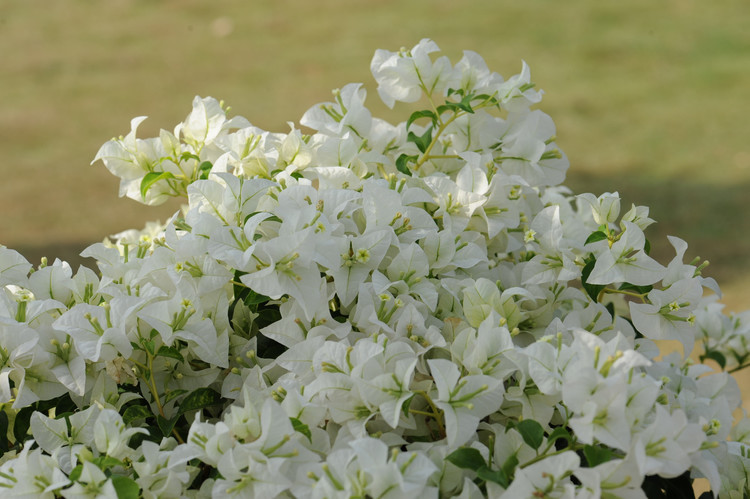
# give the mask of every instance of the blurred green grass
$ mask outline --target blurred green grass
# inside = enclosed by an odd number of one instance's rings
[[[540,107],[552,116],[558,126],[558,141],[572,161],[567,183],[578,192],[620,191],[625,203],[647,204],[658,223],[648,237],[662,260],[672,256],[665,234],[677,235],[690,243],[687,258],[699,255],[712,261],[707,271],[727,290],[730,309],[750,308],[750,218],[745,207],[750,189],[750,145],[747,122],[750,57],[749,3],[744,0],[718,0],[710,3],[687,0],[617,2],[610,0],[568,2],[500,0],[469,1],[337,0],[254,2],[247,1],[149,0],[2,0],[0,12],[0,242],[37,261],[42,254],[76,261],[78,251],[110,234],[170,215],[176,207],[148,208],[116,197],[117,181],[100,165],[88,166],[102,142],[128,131],[131,117],[149,115],[139,134],[147,137],[184,119],[194,95],[223,98],[234,110],[262,128],[282,132],[310,106],[330,98],[330,90],[352,81],[365,82],[373,114],[400,120],[407,114],[389,112],[378,100],[368,68],[374,49],[409,47],[424,37],[433,38],[455,63],[465,48],[479,52],[491,68],[507,77],[519,71],[522,58],[531,66],[533,80],[547,93]]]

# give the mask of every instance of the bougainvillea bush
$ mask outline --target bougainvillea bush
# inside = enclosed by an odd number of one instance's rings
[[[553,121],[536,107],[543,95],[531,82],[528,68],[507,80],[489,70],[480,55],[469,51],[454,65],[427,39],[408,50],[376,52],[370,66],[384,104],[413,103],[398,125],[371,116],[361,84],[348,84],[304,114],[299,127],[282,134],[260,130],[213,98],[196,98],[187,120],[153,138],[137,138],[138,117],[127,135],[105,143],[95,158],[121,179],[120,194],[152,206],[182,196],[187,204],[166,223],[121,233],[82,252],[95,259],[98,271],[57,261],[34,267],[16,251],[0,246],[0,452],[1,497],[243,497],[386,498],[417,497],[590,498],[693,497],[693,480],[705,477],[714,496],[747,498],[750,428],[732,372],[749,364],[750,315],[722,315],[716,282],[700,275],[705,263],[686,260],[687,243],[670,236],[675,258],[661,263],[650,257],[645,230],[653,221],[646,206],[623,206],[617,193],[575,194],[562,185],[569,163],[556,143]],[[661,358],[655,340],[679,340],[684,349]],[[688,359],[695,347],[714,368]]]

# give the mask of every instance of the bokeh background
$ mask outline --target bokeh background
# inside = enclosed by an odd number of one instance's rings
[[[351,82],[365,82],[373,114],[402,119],[409,114],[391,114],[378,101],[368,64],[376,48],[411,47],[423,37],[433,38],[455,63],[465,48],[480,52],[492,69],[508,77],[518,72],[523,58],[531,66],[532,78],[547,94],[539,107],[552,116],[558,126],[558,143],[571,159],[568,183],[576,192],[621,192],[624,210],[632,203],[648,205],[658,223],[646,232],[662,262],[673,255],[665,235],[678,235],[689,242],[688,260],[697,255],[712,262],[705,273],[721,282],[728,310],[750,309],[750,221],[746,207],[750,192],[750,147],[748,117],[750,94],[750,3],[746,0],[638,0],[618,1],[488,0],[484,1],[326,0],[225,1],[171,0],[0,0],[0,243],[20,251],[35,264],[43,254],[79,263],[78,253],[89,244],[117,232],[169,216],[178,206],[150,208],[117,197],[117,182],[101,164],[89,165],[100,145],[113,136],[127,133],[131,117],[149,115],[138,135],[153,136],[161,128],[171,129],[188,114],[194,95],[220,97],[259,128],[283,132],[313,104],[330,99],[330,90]]]

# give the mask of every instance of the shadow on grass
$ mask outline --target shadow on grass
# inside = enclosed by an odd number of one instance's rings
[[[746,205],[750,191],[750,183],[739,183],[731,185],[719,185],[684,181],[655,181],[641,172],[630,175],[611,175],[596,177],[571,174],[566,183],[575,192],[591,192],[597,195],[618,190],[622,201],[621,213],[626,212],[632,203],[650,207],[650,217],[657,221],[645,231],[652,246],[652,256],[664,264],[674,257],[674,251],[665,236],[670,235],[676,236],[689,243],[685,258],[686,264],[697,256],[710,261],[710,265],[702,274],[715,278],[720,284],[735,280],[750,271],[750,219]]]

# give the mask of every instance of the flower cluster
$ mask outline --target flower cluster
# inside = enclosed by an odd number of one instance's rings
[[[333,101],[313,106],[287,134],[263,131],[241,117],[228,118],[226,106],[214,99],[196,97],[186,121],[154,138],[137,138],[138,117],[128,135],[105,143],[95,158],[121,179],[120,194],[152,206],[182,196],[187,204],[166,223],[120,233],[82,253],[97,260],[98,272],[59,261],[34,267],[17,252],[0,246],[0,449],[0,488],[4,497],[400,497],[609,498],[665,497],[690,489],[693,478],[707,478],[715,496],[740,497],[750,492],[750,420],[735,417],[742,399],[729,372],[750,363],[750,315],[724,316],[717,301],[718,285],[700,274],[706,263],[684,261],[687,243],[670,237],[676,256],[664,265],[651,258],[644,230],[653,222],[645,206],[622,209],[618,193],[575,195],[562,185],[569,163],[557,144],[552,119],[533,106],[542,100],[526,66],[508,81],[488,69],[480,55],[468,51],[454,66],[429,39],[408,50],[377,50],[370,66],[384,104],[423,103],[397,126],[374,117],[365,106],[366,91],[357,83],[333,92]],[[699,342],[721,373],[687,358]],[[680,340],[685,350],[662,358],[655,340]]]

